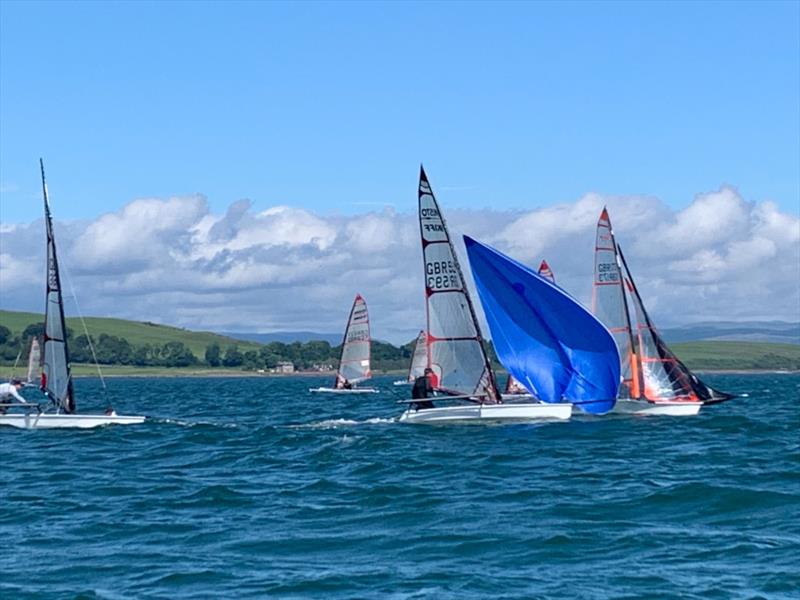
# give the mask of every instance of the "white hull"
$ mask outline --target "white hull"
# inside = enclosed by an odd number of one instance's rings
[[[611,412],[615,414],[651,415],[668,416],[693,416],[698,414],[702,406],[702,403],[696,402],[665,402],[653,403],[639,400],[619,399]]]
[[[88,414],[49,414],[45,413],[39,414],[33,412],[26,414],[10,414],[0,415],[0,425],[4,425],[26,429],[65,428],[90,428],[114,424],[123,425],[143,423],[147,417],[141,416],[107,415],[101,414],[94,415]]]
[[[400,416],[399,420],[404,422],[432,424],[443,423],[526,422],[546,419],[565,420],[570,418],[572,411],[572,405],[567,403],[559,404],[535,403],[508,404],[469,404],[419,410],[409,409]]]
[[[350,389],[338,388],[320,387],[318,388],[310,388],[308,392],[315,393],[349,394],[379,393],[379,390],[372,388],[352,388]]]

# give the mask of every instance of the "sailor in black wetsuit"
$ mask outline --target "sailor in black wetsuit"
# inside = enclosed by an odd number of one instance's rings
[[[417,410],[434,408],[433,402],[427,399],[429,394],[433,392],[433,388],[430,379],[433,372],[430,368],[425,368],[424,375],[417,377],[412,388],[412,399],[416,400],[419,399],[424,401],[412,403],[412,406]]]

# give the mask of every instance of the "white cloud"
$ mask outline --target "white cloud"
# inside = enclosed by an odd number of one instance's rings
[[[135,200],[117,212],[103,215],[90,222],[56,222],[56,233],[63,264],[71,277],[84,313],[162,322],[191,328],[265,331],[298,329],[334,332],[341,330],[355,292],[363,293],[369,303],[375,336],[394,341],[409,340],[424,322],[419,231],[411,200],[407,214],[387,208],[350,217],[321,215],[302,209],[279,205],[256,213],[247,199],[232,203],[225,215],[211,214],[204,196]],[[661,326],[697,320],[800,319],[800,218],[779,211],[774,202],[746,203],[732,187],[724,187],[717,191],[698,195],[688,207],[676,212],[655,198],[587,195],[572,202],[524,211],[447,210],[447,193],[439,198],[462,260],[461,233],[468,233],[535,267],[542,258],[547,258],[560,284],[582,301],[589,303],[595,223],[602,207],[607,204],[616,233],[651,314]],[[44,246],[42,221],[4,226],[0,234],[0,288],[3,308],[41,311],[43,298]]]

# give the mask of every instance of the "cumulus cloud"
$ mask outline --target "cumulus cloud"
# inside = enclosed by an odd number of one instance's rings
[[[397,213],[391,207],[354,216],[324,215],[281,204],[256,213],[248,199],[232,203],[224,215],[211,213],[205,197],[198,195],[178,198],[133,200],[119,211],[88,221],[55,223],[61,262],[86,314],[154,321],[197,329],[255,331],[296,330],[340,332],[356,291],[367,297],[375,336],[397,342],[409,340],[424,323],[421,250],[415,212]],[[608,205],[615,232],[651,314],[662,327],[701,320],[800,319],[800,218],[781,212],[773,202],[748,203],[730,186],[697,196],[685,209],[674,211],[655,197],[586,195],[573,202],[521,211],[447,209],[447,193],[439,196],[460,256],[465,259],[459,234],[468,233],[533,266],[546,257],[559,283],[585,304],[590,301],[594,227],[602,207]],[[41,311],[44,297],[44,245],[42,220],[28,224],[4,225],[0,231],[0,288],[3,308]]]

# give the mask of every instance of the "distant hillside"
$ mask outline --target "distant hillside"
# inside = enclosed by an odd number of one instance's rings
[[[660,330],[667,342],[714,341],[732,341],[765,342],[800,345],[800,322],[769,321],[765,322],[705,322],[679,327]]]
[[[158,345],[176,341],[184,343],[198,358],[203,359],[207,346],[214,343],[219,344],[223,350],[229,345],[236,344],[242,352],[249,350],[258,350],[261,344],[245,342],[211,332],[197,332],[179,328],[146,322],[131,321],[112,318],[86,317],[85,322],[91,337],[98,337],[102,333],[124,338],[133,345],[140,346],[147,344]],[[13,336],[17,336],[29,325],[43,321],[45,315],[41,314],[0,310],[0,324],[11,330]],[[66,319],[68,328],[72,329],[75,336],[83,334],[84,330],[79,318],[71,317]]]
[[[343,332],[334,334],[305,331],[298,331],[294,332],[253,333],[245,332],[220,332],[221,335],[240,340],[250,341],[265,344],[272,342],[290,343],[297,342],[305,343],[311,341],[325,341],[332,345],[337,345],[341,344]]]
[[[670,346],[677,356],[691,369],[724,370],[745,370],[754,369],[777,370],[800,370],[800,345],[725,341],[705,341],[697,342],[676,343]]]

